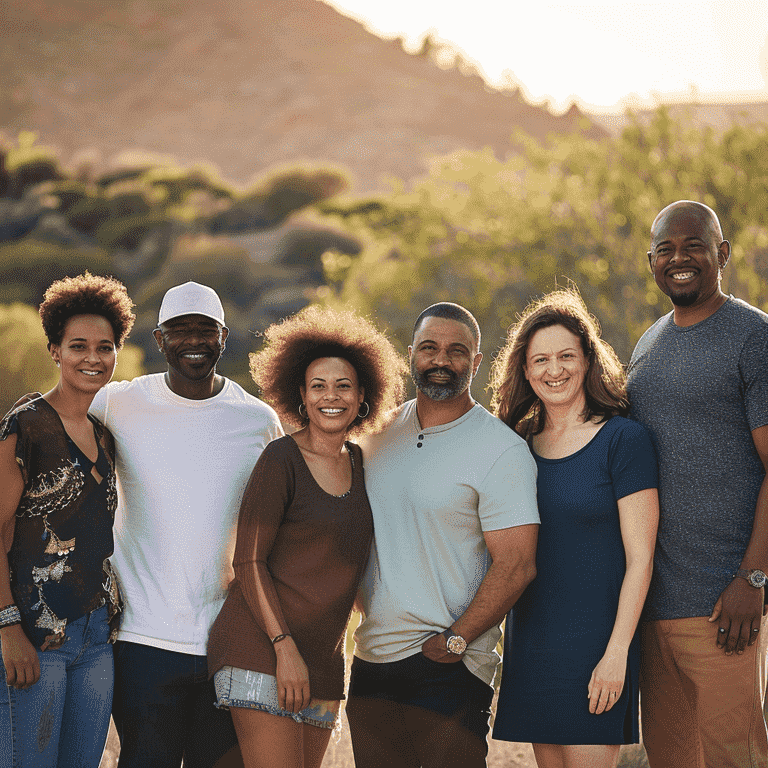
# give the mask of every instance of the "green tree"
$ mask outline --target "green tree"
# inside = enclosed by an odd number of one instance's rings
[[[709,204],[720,214],[726,236],[733,241],[733,262],[726,271],[725,289],[768,310],[764,286],[768,248],[768,130],[737,127],[720,136],[675,121],[661,108],[647,124],[635,119],[619,138],[598,141],[576,136],[550,138],[546,146],[519,132],[512,138],[518,154],[502,162],[489,151],[456,153],[435,163],[428,178],[409,191],[402,188],[364,200],[333,201],[322,206],[323,213],[342,222],[366,244],[359,257],[328,252],[323,258],[328,286],[319,298],[352,307],[383,320],[404,348],[410,340],[411,324],[421,309],[438,300],[458,301],[475,312],[483,330],[486,361],[503,341],[508,327],[529,300],[572,280],[578,285],[590,310],[599,318],[606,338],[626,363],[640,334],[670,306],[653,282],[646,259],[651,221],[661,208],[679,198],[697,199]]]

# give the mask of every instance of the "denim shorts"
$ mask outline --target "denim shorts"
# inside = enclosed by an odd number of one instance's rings
[[[225,666],[213,675],[216,694],[216,706],[220,708],[238,707],[262,710],[275,715],[289,717],[298,723],[304,723],[325,729],[333,729],[337,726],[339,702],[311,699],[309,706],[297,713],[291,712],[279,707],[276,677],[266,674],[229,666]]]

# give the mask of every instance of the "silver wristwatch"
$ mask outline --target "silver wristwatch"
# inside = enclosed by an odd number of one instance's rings
[[[739,577],[744,579],[753,587],[758,589],[764,587],[768,578],[762,570],[756,569],[752,569],[748,570],[744,569],[739,569],[736,573],[734,577]]]
[[[460,655],[464,654],[467,648],[467,643],[465,639],[459,635],[455,634],[452,629],[449,628],[440,634],[446,639],[447,649],[451,654]]]

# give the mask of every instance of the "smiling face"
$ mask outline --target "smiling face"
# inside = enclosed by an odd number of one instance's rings
[[[720,288],[721,271],[727,262],[730,253],[728,241],[723,241],[719,228],[705,209],[681,205],[662,212],[654,223],[652,232],[651,249],[648,253],[649,262],[657,285],[672,301],[676,307],[698,307],[722,292]]]
[[[310,424],[310,429],[318,429],[324,432],[346,433],[357,415],[364,398],[364,389],[359,386],[356,370],[346,359],[334,357],[325,357],[317,359],[310,363],[305,372],[305,384],[300,390]]]
[[[73,316],[66,322],[60,345],[50,345],[51,356],[61,367],[61,384],[80,391],[94,394],[112,378],[116,363],[116,351],[113,327],[104,316],[86,314]]]
[[[531,338],[527,350],[524,374],[536,395],[546,407],[576,406],[583,412],[586,402],[584,382],[588,367],[580,337],[561,325],[554,325],[537,330]]]
[[[215,375],[215,367],[224,349],[228,329],[216,321],[205,316],[192,314],[178,317],[163,323],[154,333],[159,349],[165,356],[170,373],[176,374],[190,381],[199,382]]]
[[[477,351],[471,331],[465,324],[454,320],[436,317],[426,317],[419,326],[409,349],[411,374],[414,382],[420,392],[435,401],[449,400],[461,395],[467,391],[483,356]]]

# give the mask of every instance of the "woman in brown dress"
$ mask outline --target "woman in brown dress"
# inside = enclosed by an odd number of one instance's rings
[[[251,375],[284,423],[300,428],[295,433],[269,443],[254,468],[241,505],[234,562],[235,577],[224,605],[213,627],[208,646],[209,670],[214,676],[219,706],[230,707],[246,767],[319,768],[344,695],[344,658],[346,629],[372,540],[372,520],[364,484],[362,452],[348,437],[380,429],[390,411],[402,401],[405,364],[387,339],[366,320],[351,313],[310,307],[292,318],[267,329],[265,349],[251,356]]]

